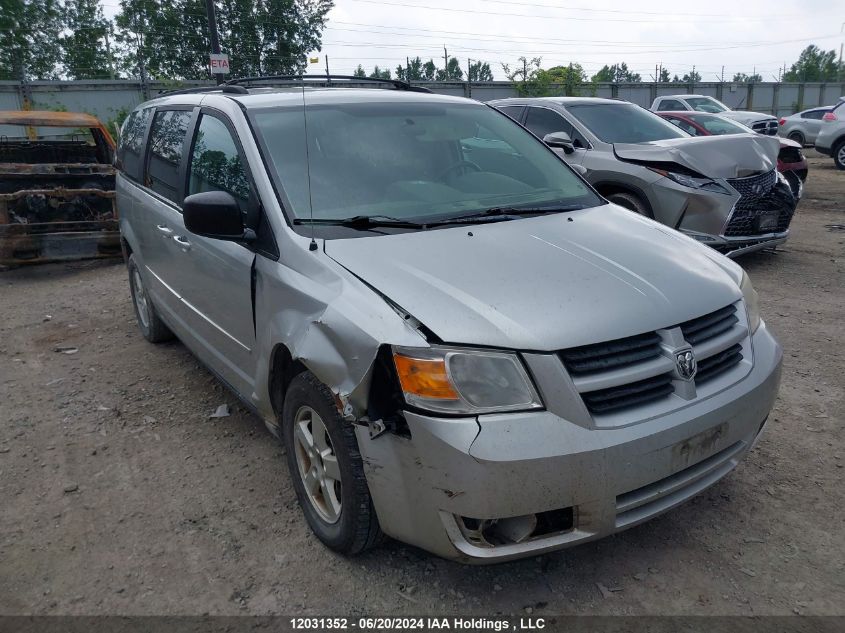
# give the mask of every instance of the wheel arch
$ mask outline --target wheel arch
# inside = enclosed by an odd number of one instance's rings
[[[604,198],[617,193],[626,193],[637,196],[643,202],[650,214],[654,215],[654,210],[649,198],[643,190],[636,186],[614,181],[601,181],[593,184],[593,186]]]

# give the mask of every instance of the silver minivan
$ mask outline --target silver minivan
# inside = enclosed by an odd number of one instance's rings
[[[780,377],[781,350],[760,318],[756,293],[739,265],[678,232],[608,202],[541,141],[499,111],[475,101],[426,93],[397,81],[378,87],[273,86],[269,78],[165,96],[138,106],[123,127],[118,153],[117,197],[132,298],[140,330],[153,343],[176,336],[282,439],[300,505],[315,535],[334,551],[357,554],[387,535],[449,558],[469,562],[492,562],[527,556],[589,541],[641,523],[697,494],[730,472],[758,439],[773,405]]]

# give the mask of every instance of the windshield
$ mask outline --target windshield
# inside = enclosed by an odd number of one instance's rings
[[[350,103],[307,106],[308,156],[306,160],[303,112],[301,107],[254,111],[253,117],[261,144],[289,201],[288,207],[295,218],[310,218],[309,185],[314,219],[339,219],[361,216],[421,221],[458,217],[496,207],[581,208],[601,204],[601,200],[558,157],[508,117],[491,108],[477,104],[395,103]]]
[[[728,119],[716,116],[700,115],[694,115],[690,114],[689,119],[704,127],[711,135],[726,135],[746,133],[752,133],[751,129],[741,124]]]
[[[622,143],[641,143],[668,139],[689,137],[688,135],[658,115],[632,104],[620,103],[600,103],[594,104],[571,105],[565,108],[602,141],[609,144]]]
[[[728,111],[729,108],[717,100],[710,97],[688,97],[684,100],[691,106],[693,110],[711,113],[718,113]]]

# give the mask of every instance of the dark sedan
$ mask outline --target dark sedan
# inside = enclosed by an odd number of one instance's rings
[[[655,113],[669,121],[691,135],[696,136],[724,135],[748,133],[751,129],[737,122],[715,114],[683,111],[664,111]],[[808,173],[808,164],[803,154],[801,145],[789,139],[781,138],[777,166],[778,171],[782,172],[787,179],[796,198],[800,199]]]

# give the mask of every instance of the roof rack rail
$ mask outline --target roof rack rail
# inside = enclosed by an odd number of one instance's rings
[[[414,86],[407,82],[397,79],[389,79],[366,77],[358,77],[350,75],[330,75],[281,75],[251,76],[227,81],[223,86],[240,87],[244,84],[260,83],[291,82],[311,80],[330,84],[333,80],[342,80],[349,83],[366,82],[389,84],[398,90],[426,93],[431,93],[430,89],[419,86]]]
[[[180,89],[169,91],[160,91],[158,94],[159,97],[185,94],[196,94],[210,92],[219,90],[224,93],[235,94],[248,94],[247,90],[241,86],[223,84],[221,85],[213,85],[190,88]]]

